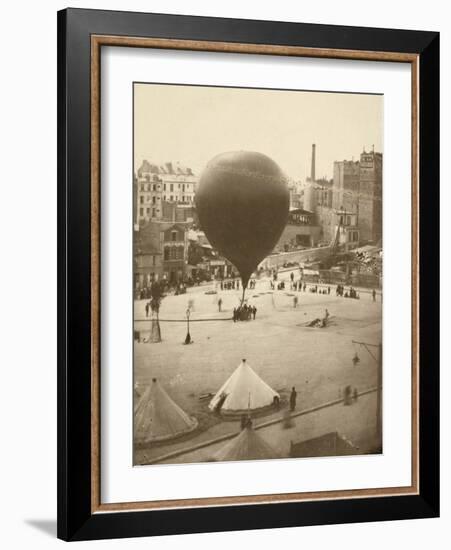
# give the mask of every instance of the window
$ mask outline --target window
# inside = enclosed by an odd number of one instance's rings
[[[177,258],[177,247],[171,247],[170,250],[170,259],[172,260],[176,260]]]
[[[144,197],[142,196],[140,196],[140,204],[143,204],[144,202]]]
[[[152,208],[152,217],[155,217],[156,215],[156,209],[154,208]]]
[[[177,241],[177,231],[172,231],[171,234],[171,240],[173,241]]]
[[[150,208],[147,208],[146,211],[147,214],[150,214]]]
[[[154,254],[152,257],[152,266],[155,267],[156,263],[156,257]]]
[[[185,184],[183,184],[182,187],[182,191],[185,192]]]
[[[153,191],[156,191],[157,188],[156,184],[153,184]]]
[[[164,250],[164,259],[165,261],[169,260],[170,251],[169,247],[165,247]]]
[[[156,198],[157,197],[153,196],[152,199],[153,204],[157,203],[156,202]]]
[[[180,246],[176,248],[177,252],[177,259],[182,260],[183,260],[184,254],[184,248]]]
[[[174,185],[172,184],[170,184],[170,192],[173,192],[174,188]]]

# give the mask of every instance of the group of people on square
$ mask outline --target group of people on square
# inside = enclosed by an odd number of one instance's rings
[[[349,290],[345,290],[345,289],[344,285],[338,284],[336,288],[336,295],[342,297],[347,298],[360,299],[360,296],[355,289],[351,286],[350,285]]]
[[[240,280],[238,279],[234,279],[230,280],[225,280],[220,282],[220,287],[221,291],[226,290],[239,290],[240,288]]]
[[[233,311],[233,322],[242,321],[255,320],[257,311],[257,308],[254,306],[244,304],[234,308]]]

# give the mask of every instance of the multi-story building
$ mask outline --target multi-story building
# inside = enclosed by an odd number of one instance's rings
[[[346,251],[358,247],[359,243],[359,231],[357,223],[358,215],[356,212],[341,209],[334,212],[335,223],[334,226],[334,234],[336,238],[335,245],[343,247]]]
[[[343,209],[348,212],[357,213],[357,223],[360,241],[378,243],[382,237],[382,154],[372,151],[368,153],[364,150],[360,156],[360,161],[340,161],[334,163],[334,177],[332,206],[336,211]]]
[[[287,182],[290,198],[290,208],[301,208],[302,197],[302,193],[301,189],[300,182],[290,178]]]
[[[147,286],[154,279],[164,279],[172,283],[180,282],[185,278],[188,246],[188,223],[158,220],[152,220],[141,226],[134,239],[135,275],[135,285]]]
[[[343,161],[334,161],[334,167],[333,190],[332,208],[336,210],[344,209],[345,211],[358,212],[360,172],[360,165],[358,161],[351,161],[345,160]]]
[[[138,223],[141,224],[154,219],[161,219],[164,217],[163,208],[163,202],[179,203],[189,205],[193,205],[197,179],[191,168],[184,166],[179,163],[168,162],[164,164],[155,164],[148,161],[144,160],[137,172],[137,194],[136,198],[137,204],[137,215]]]
[[[382,238],[382,178],[383,162],[382,153],[373,152],[363,152],[360,157],[359,199],[358,208],[358,223],[361,241],[377,244]]]

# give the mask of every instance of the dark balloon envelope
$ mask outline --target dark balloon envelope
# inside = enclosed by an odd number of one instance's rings
[[[265,155],[255,152],[238,151],[225,153],[216,156],[209,162],[201,176],[195,198],[196,207],[201,227],[212,245],[237,268],[241,276],[243,287],[247,286],[249,278],[258,265],[274,248],[286,224],[289,211],[289,193],[284,175],[278,165],[271,159]]]

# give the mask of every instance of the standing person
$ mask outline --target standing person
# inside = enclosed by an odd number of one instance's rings
[[[327,288],[327,294],[330,295],[331,289],[329,285]]]
[[[149,303],[148,301],[145,305],[145,309],[146,317],[148,317],[149,311]]]
[[[292,284],[294,280],[294,272],[291,272],[290,277]]]
[[[307,286],[305,282],[304,281],[303,287],[303,291],[306,292],[306,290]]]
[[[297,393],[294,386],[293,385],[290,395],[290,411],[292,412],[294,411],[296,407]]]
[[[257,309],[254,305],[252,309],[253,320],[255,320],[257,311]]]
[[[222,298],[219,298],[218,303],[218,311],[221,312],[222,300]]]
[[[296,296],[294,296],[293,301],[293,307],[296,308],[297,308],[298,302],[298,297]]]
[[[374,288],[372,291],[372,297],[374,303],[376,300],[376,292]]]

